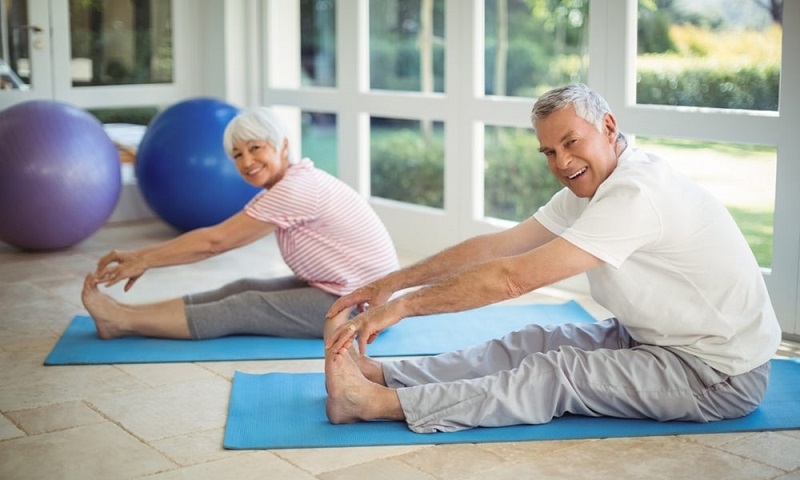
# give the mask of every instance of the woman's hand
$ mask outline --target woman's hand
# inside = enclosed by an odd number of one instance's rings
[[[98,262],[96,271],[94,276],[96,284],[103,284],[108,287],[127,279],[124,289],[126,293],[148,268],[146,263],[137,252],[128,252],[113,250],[101,258]]]

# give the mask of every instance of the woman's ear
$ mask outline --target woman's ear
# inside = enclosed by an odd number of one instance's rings
[[[284,138],[283,140],[283,144],[281,150],[281,158],[284,158],[288,160],[289,150],[289,142],[288,138]]]

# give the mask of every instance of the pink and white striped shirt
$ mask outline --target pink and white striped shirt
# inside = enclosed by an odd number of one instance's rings
[[[298,278],[324,291],[337,295],[344,295],[399,268],[396,252],[386,228],[364,198],[340,180],[315,167],[309,159],[303,159],[300,163],[289,167],[281,180],[269,190],[259,193],[245,207],[245,212],[253,218],[275,225],[277,241],[284,260]]]

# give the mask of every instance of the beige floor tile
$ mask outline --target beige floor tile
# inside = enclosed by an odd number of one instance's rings
[[[25,436],[25,432],[19,428],[8,418],[4,416],[0,415],[0,441],[21,437]]]
[[[314,480],[313,476],[265,451],[247,452],[233,457],[165,472],[147,477],[148,480],[217,480],[224,479],[247,480],[262,480],[266,479],[283,480]]]
[[[438,479],[459,479],[475,475],[480,476],[482,472],[486,472],[502,464],[503,458],[495,453],[471,444],[453,444],[449,445],[438,445],[394,458]],[[431,437],[431,442],[435,442],[435,433]]]
[[[235,372],[238,371],[249,373],[259,374],[271,372],[285,372],[289,373],[312,372],[324,372],[324,360],[320,359],[302,359],[300,360],[285,360],[253,361],[231,362],[208,362],[198,363],[201,367],[209,370],[227,379],[232,380]]]
[[[377,478],[381,480],[433,480],[437,478],[424,472],[418,470],[409,465],[394,459],[383,459],[376,460],[331,472],[324,473],[317,476],[320,480],[374,480]]]
[[[63,430],[80,426],[104,422],[104,418],[96,412],[81,402],[71,402],[32,409],[10,412],[6,414],[29,435],[35,435]]]
[[[768,479],[780,475],[782,471],[739,456],[683,440],[679,437],[645,437],[641,438],[617,438],[587,442],[579,448],[562,449],[516,465],[504,465],[482,474],[469,477],[470,479],[489,478],[495,479],[530,478],[590,478],[599,480],[608,479],[728,479]]]
[[[244,454],[246,452],[238,450],[227,450],[223,449],[224,428],[216,428],[210,430],[195,432],[154,441],[149,444],[180,466],[190,466]]]
[[[775,478],[774,480],[800,480],[800,470],[797,470]]]
[[[689,441],[694,442],[713,447],[724,448],[724,446],[731,443],[756,434],[753,432],[736,432],[734,433],[706,434],[698,435],[689,435],[682,437]]]
[[[739,479],[768,479],[784,472],[739,456],[687,441],[682,437],[646,437],[642,438],[619,438],[588,442],[581,448],[554,452],[529,462],[524,462],[512,467],[503,467],[491,473],[492,478],[512,478],[515,472],[527,471],[530,476],[540,478],[578,478],[609,479],[632,478],[665,479],[699,479],[714,478],[734,480]]]
[[[88,425],[66,430],[3,442],[0,451],[0,479],[64,479],[99,480],[133,478],[173,468],[174,464],[157,451],[135,439],[111,423]]]
[[[146,386],[127,374],[112,366],[99,365],[81,366],[63,366],[43,367],[42,363],[50,349],[39,351],[0,352],[0,361],[4,367],[0,371],[0,412],[13,411],[34,408],[80,400],[88,396],[121,393],[139,390]]]
[[[146,442],[223,427],[225,423],[230,392],[230,383],[220,378],[212,378],[154,387],[134,392],[88,397],[87,402],[105,416],[120,424],[126,430]]]
[[[492,452],[501,457],[508,463],[515,463],[528,461],[552,452],[580,447],[594,440],[559,440],[557,441],[536,441],[488,443],[477,444],[477,447]]]
[[[731,452],[756,461],[788,471],[800,468],[800,439],[777,432],[761,432],[721,446],[725,451]]]
[[[144,383],[151,386],[158,386],[204,379],[216,378],[217,375],[193,363],[148,363],[144,364],[121,364],[116,367]]]
[[[336,448],[288,449],[272,450],[273,454],[313,474],[317,475],[321,473],[334,471],[384,458],[394,457],[396,459],[405,454],[423,449],[432,448],[429,446],[385,446],[363,447]]]

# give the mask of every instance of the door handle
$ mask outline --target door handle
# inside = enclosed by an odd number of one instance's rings
[[[21,25],[19,26],[13,26],[12,29],[19,30],[27,30],[31,31],[36,34],[42,33],[44,31],[41,27],[34,25]]]

